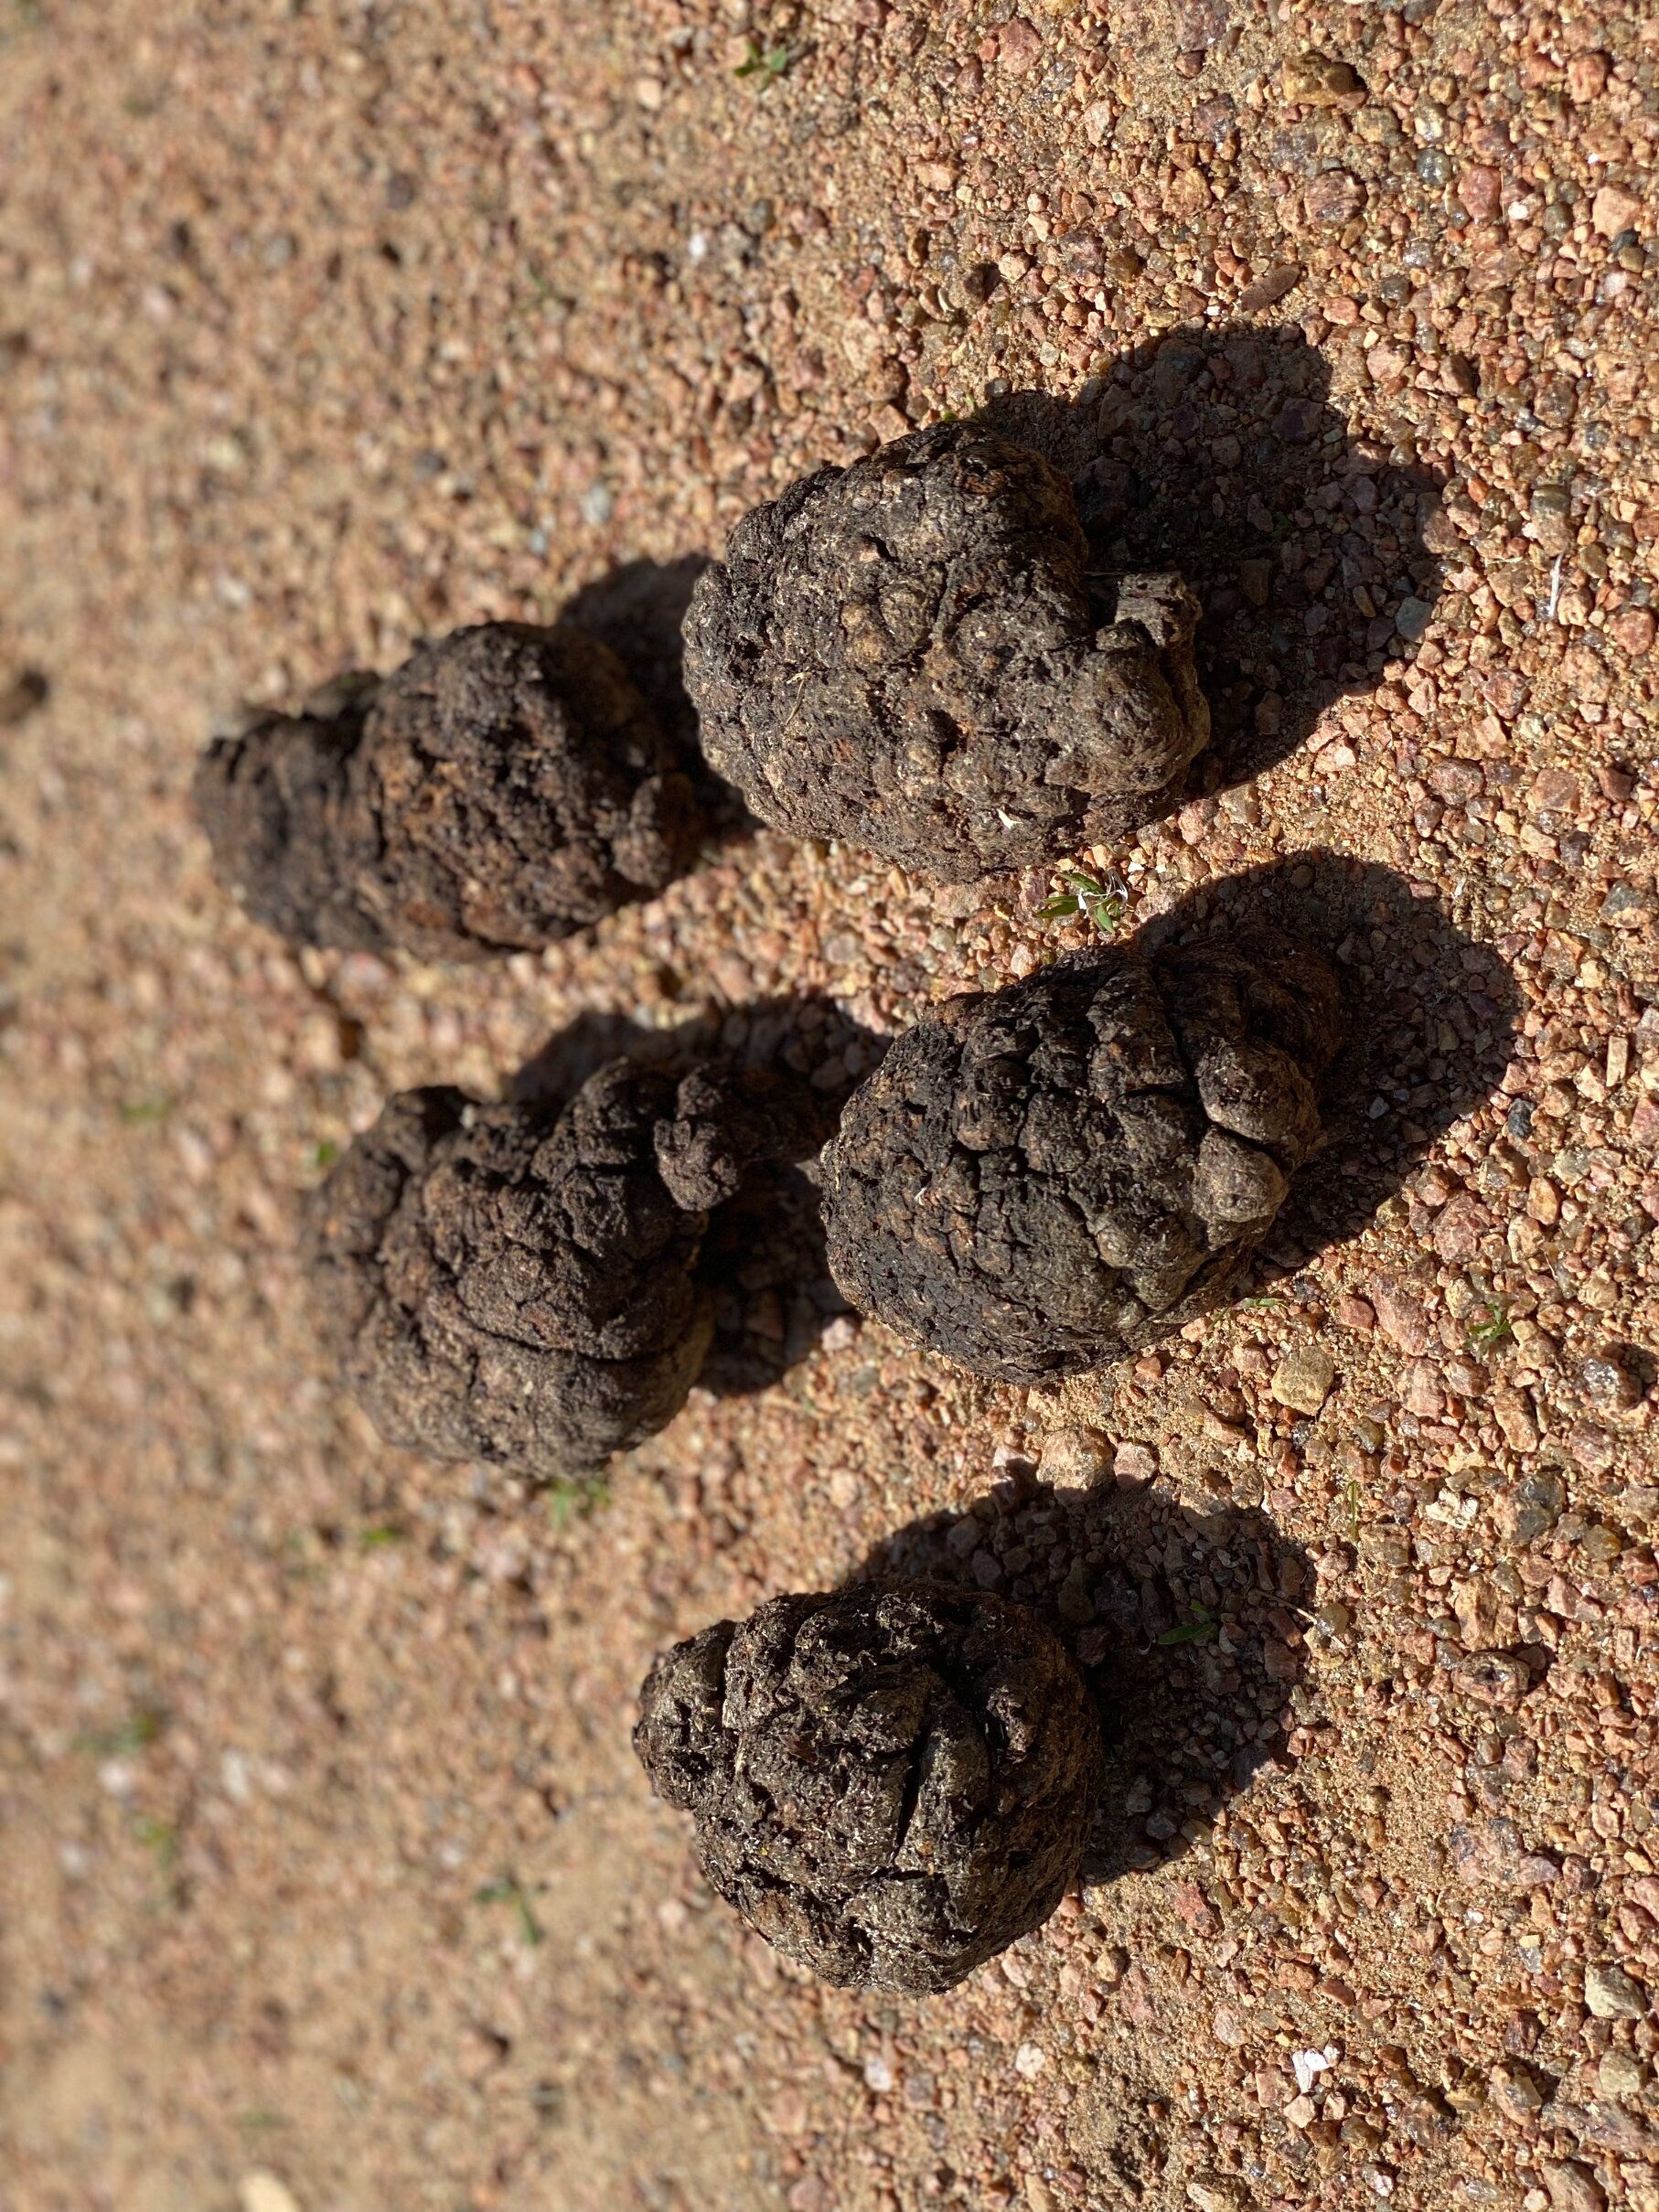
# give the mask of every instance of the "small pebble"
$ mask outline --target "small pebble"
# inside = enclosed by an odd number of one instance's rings
[[[1085,1491],[1100,1480],[1113,1465],[1112,1447],[1099,1431],[1090,1428],[1076,1427],[1050,1431],[1044,1439],[1038,1469],[1041,1478],[1059,1491]]]
[[[1593,2016],[1601,2020],[1633,2020],[1644,2018],[1649,2011],[1649,1993],[1622,1969],[1615,1965],[1590,1964],[1585,1972],[1585,2004]]]
[[[278,2177],[267,2171],[256,2170],[242,2177],[238,2189],[241,2212],[303,2212],[299,2201]]]
[[[1576,2162],[1544,2163],[1541,2168],[1551,2212],[1606,2212],[1607,2196],[1587,2167]]]
[[[1524,2065],[1511,2061],[1493,2068],[1488,2078],[1488,2097],[1493,2105],[1508,2119],[1523,2124],[1541,2109],[1544,2100],[1536,2082]]]
[[[1113,1471],[1118,1480],[1126,1484],[1141,1484],[1151,1481],[1159,1472],[1159,1456],[1155,1448],[1147,1444],[1127,1441],[1118,1444],[1113,1457]]]
[[[1642,1394],[1641,1381],[1629,1362],[1618,1352],[1606,1352],[1583,1362],[1579,1370],[1580,1385],[1593,1405],[1610,1411],[1627,1410],[1639,1403]]]
[[[1642,2060],[1632,2051],[1615,2045],[1602,2055],[1597,2069],[1597,2088],[1601,2098],[1618,2104],[1639,2097],[1647,2080],[1646,2069]]]
[[[1380,1330],[1402,1351],[1409,1354],[1420,1353],[1427,1346],[1430,1333],[1428,1315],[1422,1300],[1392,1281],[1379,1279],[1371,1286],[1371,1300]]]
[[[1280,1362],[1272,1378],[1271,1392],[1277,1402],[1311,1416],[1320,1413],[1333,1385],[1335,1375],[1334,1363],[1327,1354],[1315,1346],[1293,1348]]]

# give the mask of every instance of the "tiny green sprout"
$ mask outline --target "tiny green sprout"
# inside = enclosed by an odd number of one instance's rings
[[[154,1815],[140,1815],[134,1821],[133,1833],[136,1841],[155,1856],[159,1870],[165,1875],[170,1872],[177,1862],[179,1847],[178,1830],[174,1822]]]
[[[341,1149],[337,1142],[326,1139],[316,1144],[313,1154],[313,1164],[318,1170],[327,1170],[337,1161],[341,1155]]]
[[[141,1707],[112,1728],[89,1731],[78,1738],[78,1748],[99,1758],[132,1757],[155,1741],[166,1725],[167,1715],[158,1708]]]
[[[1158,1641],[1161,1648],[1209,1640],[1215,1629],[1215,1623],[1204,1608],[1200,1607],[1193,1609],[1186,1621],[1172,1627],[1159,1637]]]
[[[403,1539],[404,1531],[395,1524],[384,1523],[369,1526],[360,1532],[358,1540],[360,1551],[369,1552],[395,1544]]]
[[[734,70],[734,75],[741,79],[755,77],[759,78],[758,90],[763,94],[786,75],[798,58],[798,52],[783,44],[764,49],[752,38],[746,41],[746,59]]]
[[[1128,897],[1118,886],[1108,884],[1090,872],[1071,865],[1056,870],[1056,876],[1067,888],[1054,894],[1038,912],[1040,920],[1065,921],[1081,915],[1103,935],[1113,935],[1128,913]]]
[[[482,1904],[510,1903],[516,1910],[523,1940],[528,1947],[538,1947],[544,1940],[544,1932],[534,1913],[527,1892],[515,1875],[507,1871],[494,1882],[484,1885],[475,1894],[475,1902]]]
[[[549,1517],[554,1531],[561,1533],[575,1520],[603,1510],[610,1504],[611,1493],[608,1483],[602,1476],[587,1480],[556,1478],[550,1486],[546,1496]]]
[[[1513,1333],[1507,1311],[1500,1300],[1493,1299],[1476,1307],[1472,1311],[1465,1326],[1466,1340],[1471,1349],[1478,1352],[1491,1352],[1510,1338]]]
[[[169,1097],[123,1102],[119,1108],[120,1117],[123,1124],[134,1127],[153,1126],[165,1120],[172,1109],[173,1102]]]

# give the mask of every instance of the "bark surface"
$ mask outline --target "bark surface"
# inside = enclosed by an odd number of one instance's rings
[[[353,676],[316,695],[299,716],[273,716],[208,748],[197,771],[196,801],[220,876],[257,917],[295,942],[375,950],[400,947],[428,958],[462,958],[547,945],[665,885],[688,860],[698,831],[692,788],[615,654],[575,629],[501,623],[465,629],[419,652],[385,681]]]
[[[701,1067],[680,1079],[616,1063],[594,1074],[562,1111],[521,1104],[479,1105],[445,1087],[398,1095],[310,1199],[305,1247],[320,1323],[340,1355],[345,1378],[385,1439],[440,1458],[495,1460],[545,1478],[586,1470],[659,1430],[678,1412],[701,1366],[712,1332],[711,1300],[697,1270],[710,1209],[736,1190],[750,1161],[787,1157],[811,1140],[810,1106],[789,1084],[764,1074]]]
[[[658,1795],[694,1815],[698,1857],[712,1885],[770,1942],[835,1983],[923,1993],[945,1990],[1048,1917],[1077,1874],[1094,1808],[1100,1757],[1098,1726],[1080,1674],[1063,1645],[1029,1608],[987,1593],[937,1583],[876,1584],[830,1593],[778,1597],[742,1623],[721,1622],[660,1657],[645,1684],[635,1745]]]
[[[830,1269],[846,1297],[913,1339],[981,1373],[1021,1383],[1091,1368],[1163,1334],[1220,1300],[1277,1215],[1293,1173],[1320,1142],[1317,1083],[1342,1040],[1341,998],[1333,972],[1322,957],[1273,931],[1246,941],[1181,947],[1148,956],[1134,946],[1070,958],[994,994],[960,999],[904,1036],[851,1100],[824,1162]]]
[[[1198,604],[1176,574],[1094,577],[1069,484],[1039,454],[972,423],[940,425],[896,441],[847,469],[823,469],[746,516],[695,589],[686,624],[686,683],[700,711],[704,754],[763,820],[795,834],[843,838],[945,880],[966,880],[1069,854],[1094,839],[1112,839],[1169,809],[1211,726],[1192,659]]]

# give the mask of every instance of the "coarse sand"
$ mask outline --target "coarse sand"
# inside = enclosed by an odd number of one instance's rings
[[[1659,1006],[1655,921],[1659,16],[1639,2],[830,0],[750,13],[749,0],[0,0],[0,2200],[9,2212],[854,2212],[1659,2207],[1654,1381]],[[833,1097],[927,1007],[1114,928],[1207,925],[1242,897],[1311,903],[1366,1021],[1312,1208],[1281,1219],[1239,1307],[1054,1392],[979,1384],[840,1308],[796,1170],[727,1251],[713,1363],[679,1418],[587,1496],[385,1448],[347,1398],[307,1318],[294,1253],[300,1196],[401,1086],[565,1095],[614,1050],[793,1058]],[[681,737],[678,615],[738,516],[809,468],[974,410],[1065,468],[1103,570],[1181,567],[1205,606],[1198,654],[1215,732],[1171,819],[1074,860],[1086,896],[1054,917],[1047,871],[947,890],[855,852],[724,826],[698,870],[551,951],[464,968],[284,948],[215,887],[187,794],[209,736],[464,623],[572,617],[617,647]],[[751,1938],[696,1875],[684,1817],[653,1800],[628,1742],[648,1664],[677,1638],[866,1566],[962,1578],[1038,1604],[1100,1686],[1109,1722],[1100,1848],[1053,1921],[938,1999],[827,1989]]]

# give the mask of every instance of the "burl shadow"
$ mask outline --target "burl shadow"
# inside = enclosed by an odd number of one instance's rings
[[[1266,923],[1315,947],[1333,964],[1342,989],[1346,1042],[1322,1081],[1321,1147],[1292,1180],[1290,1193],[1254,1265],[1258,1281],[1281,1276],[1358,1234],[1452,1126],[1492,1097],[1508,1063],[1522,999],[1509,967],[1493,947],[1471,937],[1435,897],[1422,897],[1392,868],[1316,848],[1199,888],[1146,926],[1140,936],[1150,949],[1161,943],[1226,942]]]
[[[1030,1465],[1015,1460],[988,1494],[961,1512],[940,1512],[915,1522],[885,1539],[862,1560],[851,1579],[942,1580],[996,1591],[1029,1604],[1076,1657],[1098,1714],[1107,1758],[1083,1879],[1097,1883],[1184,1854],[1190,1825],[1206,1821],[1280,1753],[1296,1725],[1309,1634],[1317,1634],[1315,1573],[1309,1557],[1260,1511],[1184,1507],[1156,1484],[1059,1492],[1042,1483]]]
[[[851,1309],[828,1271],[815,1152],[797,1161],[761,1161],[750,1166],[736,1194],[714,1211],[702,1244],[698,1273],[712,1295],[716,1333],[698,1383],[721,1397],[750,1395],[770,1386],[813,1351],[830,1323]],[[623,1013],[585,1013],[551,1038],[511,1080],[508,1092],[514,1099],[562,1106],[598,1070],[616,1058],[680,1074],[697,1062],[716,1057],[790,1075],[807,1087],[818,1107],[816,1138],[827,1140],[853,1086],[878,1063],[890,1042],[862,1027],[829,1000],[805,994],[701,1015],[665,1029],[648,1026]]]
[[[1147,952],[1167,943],[1238,945],[1267,925],[1315,948],[1332,963],[1342,989],[1346,1040],[1322,1085],[1322,1146],[1296,1174],[1278,1219],[1227,1298],[1303,1267],[1315,1254],[1355,1236],[1450,1126],[1491,1096],[1507,1063],[1520,997],[1503,960],[1391,869],[1317,849],[1198,888],[1139,932],[1135,943]],[[850,1308],[827,1269],[817,1152],[790,1162],[759,1163],[710,1221],[700,1269],[713,1297],[717,1337],[701,1381],[722,1396],[767,1388],[814,1349],[829,1323]],[[879,1063],[890,1042],[862,1030],[830,1001],[805,995],[701,1016],[664,1031],[619,1014],[586,1014],[556,1035],[517,1074],[511,1095],[562,1105],[602,1065],[618,1057],[679,1073],[711,1055],[787,1073],[808,1087],[819,1107],[814,1138],[827,1141],[853,1087]],[[1107,964],[1121,955],[1107,945],[1095,956]]]
[[[618,657],[680,756],[680,764],[692,781],[704,829],[704,850],[715,850],[759,828],[736,790],[711,770],[701,749],[698,717],[684,684],[681,627],[697,580],[711,564],[711,556],[693,550],[664,563],[642,558],[623,563],[580,589],[559,611],[558,619],[608,646]]]
[[[1295,326],[1195,323],[1129,350],[1086,388],[1089,397],[1068,402],[1033,390],[990,399],[979,419],[1043,454],[1072,481],[1095,567],[1108,572],[1171,566],[1181,571],[1204,606],[1196,641],[1197,671],[1213,712],[1212,743],[1193,765],[1189,787],[1206,793],[1247,781],[1299,746],[1336,697],[1375,688],[1389,657],[1410,655],[1440,590],[1440,568],[1424,540],[1445,480],[1400,449],[1357,438],[1331,400],[1332,367]]]
[[[1187,325],[1126,352],[1071,401],[1033,389],[993,397],[979,412],[986,424],[1043,454],[1072,481],[1094,568],[1102,574],[1170,566],[1182,572],[1204,607],[1196,639],[1197,671],[1212,711],[1213,737],[1190,773],[1188,790],[1207,793],[1247,781],[1299,747],[1336,697],[1375,688],[1388,659],[1412,654],[1440,591],[1440,566],[1425,541],[1445,480],[1405,452],[1356,436],[1331,399],[1332,367],[1296,326]],[[696,778],[712,839],[722,843],[755,827],[739,797],[701,763],[696,715],[682,681],[680,624],[708,555],[692,551],[670,562],[633,560],[576,593],[560,616],[616,649]]]

